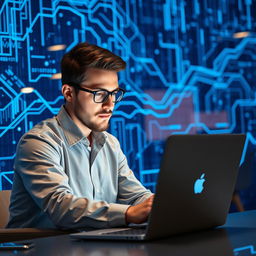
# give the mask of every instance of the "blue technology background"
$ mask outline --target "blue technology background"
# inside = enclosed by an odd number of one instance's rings
[[[11,189],[16,145],[21,135],[40,121],[57,114],[63,100],[61,93],[61,84],[58,74],[60,70],[60,59],[64,53],[80,42],[86,41],[106,48],[123,57],[127,64],[127,70],[120,72],[120,86],[127,90],[125,99],[116,106],[115,113],[111,120],[110,132],[118,137],[132,169],[140,180],[150,189],[154,189],[165,138],[170,134],[221,133],[246,133],[247,137],[237,187],[240,191],[246,210],[256,208],[255,167],[256,127],[256,84],[256,63],[255,12],[256,2],[249,0],[224,0],[218,1],[196,0],[107,0],[97,1],[75,0],[71,1],[45,0],[0,0],[0,183],[0,190]],[[34,91],[30,93],[20,92],[23,87],[33,87]],[[63,45],[62,50],[54,51],[50,47],[54,45]]]

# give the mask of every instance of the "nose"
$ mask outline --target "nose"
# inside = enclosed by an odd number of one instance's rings
[[[115,103],[113,101],[113,97],[114,97],[116,96],[109,95],[107,99],[103,104],[103,108],[108,108],[112,110],[113,110]]]

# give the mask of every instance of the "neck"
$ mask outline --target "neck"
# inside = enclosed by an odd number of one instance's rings
[[[91,132],[87,138],[89,140],[90,146],[91,148],[92,146],[92,134]]]

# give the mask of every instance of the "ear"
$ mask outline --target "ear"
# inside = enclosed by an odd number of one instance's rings
[[[73,87],[67,84],[63,84],[65,85],[62,85],[62,93],[64,97],[67,102],[71,102],[74,96],[75,92]]]

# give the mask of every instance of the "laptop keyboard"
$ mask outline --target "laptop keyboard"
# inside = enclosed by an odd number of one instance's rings
[[[101,234],[108,235],[114,235],[112,234],[117,235],[142,235],[146,233],[146,229],[144,228],[131,228],[131,229],[116,231],[103,233]]]

